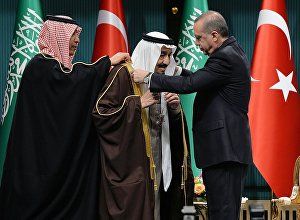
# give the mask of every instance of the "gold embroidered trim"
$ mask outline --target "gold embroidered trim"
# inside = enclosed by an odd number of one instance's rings
[[[70,74],[72,72],[73,68],[74,65],[78,64],[83,64],[89,66],[93,65],[99,61],[101,59],[105,57],[106,57],[108,56],[103,56],[98,59],[93,63],[90,64],[82,62],[75,62],[74,64],[73,63],[71,68],[70,71],[65,71],[62,67],[61,63],[60,62],[57,58],[51,57],[47,57],[44,53],[40,53],[43,57],[47,59],[51,59],[56,60],[59,64],[61,71],[64,71],[62,72]]]
[[[97,100],[96,105],[96,109],[99,115],[104,116],[110,116],[117,113],[122,110],[125,104],[127,99],[131,97],[136,97],[140,95],[130,95],[128,96],[124,99],[122,104],[119,109],[118,109],[114,112],[106,114],[107,113],[100,113],[100,110],[98,108],[98,104],[99,102],[109,89],[114,81],[120,70],[125,67],[125,68],[129,69],[124,65],[123,65],[116,71],[115,75],[114,75],[112,80],[106,89],[103,93]],[[134,94],[136,94],[135,91]],[[131,77],[130,78],[131,80]]]
[[[185,190],[184,191],[185,203],[186,206],[187,204],[186,187],[185,183],[187,179],[188,167],[187,161],[188,157],[188,150],[186,141],[185,132],[185,130],[183,112],[181,108],[180,112],[181,116],[182,130],[183,140],[184,152],[182,168],[181,185],[181,189]]]

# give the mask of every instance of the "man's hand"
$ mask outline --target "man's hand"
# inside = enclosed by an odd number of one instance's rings
[[[131,62],[131,57],[130,59],[129,53],[119,52],[117,53],[111,57],[110,56],[111,65],[113,65],[111,66],[116,65],[122,62],[123,61]]]
[[[139,69],[135,69],[132,73],[133,74],[131,74],[134,81],[134,82],[138,83],[142,83],[144,82],[144,78],[149,74],[149,72],[144,70]]]
[[[151,93],[150,90],[147,90],[143,96],[141,98],[141,102],[142,108],[145,108],[150,106],[156,103],[158,103],[159,99],[159,94],[157,93]]]
[[[180,103],[180,99],[178,95],[174,93],[170,93],[166,92],[164,95],[166,101],[169,107],[174,110],[178,108],[176,107],[178,107]]]

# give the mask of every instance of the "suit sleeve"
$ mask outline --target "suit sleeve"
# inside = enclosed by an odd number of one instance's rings
[[[154,73],[151,78],[150,88],[151,92],[171,92],[183,94],[186,94],[201,91],[199,90],[216,88],[225,83],[226,83],[229,78],[230,74],[230,65],[226,58],[227,57],[223,57],[217,56],[219,57],[213,57],[209,58],[207,62],[203,68],[199,70],[192,74],[191,75],[191,71],[183,70],[181,76],[170,76]]]

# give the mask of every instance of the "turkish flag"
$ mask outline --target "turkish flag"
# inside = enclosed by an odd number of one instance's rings
[[[252,91],[249,109],[250,126],[251,130],[254,163],[277,197],[290,196],[292,191],[293,183],[293,173],[295,161],[300,154],[300,101],[297,84],[296,75],[292,53],[293,49],[291,44],[288,26],[288,22],[286,12],[285,0],[263,0],[262,6],[258,20],[254,53],[251,70],[252,80]]]
[[[105,55],[111,56],[118,52],[129,52],[126,23],[123,9],[122,0],[100,0],[100,6],[97,24],[96,34],[95,38],[93,54],[92,60],[93,62]]]

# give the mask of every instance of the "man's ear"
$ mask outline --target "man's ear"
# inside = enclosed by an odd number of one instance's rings
[[[218,39],[219,33],[216,31],[212,31],[211,34],[212,36],[214,41],[217,41]]]

